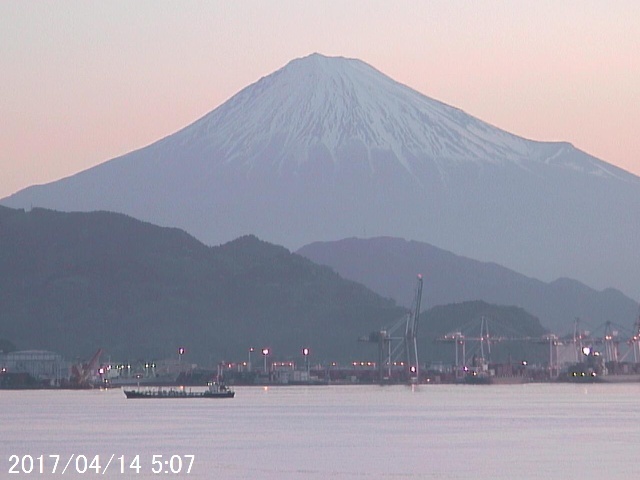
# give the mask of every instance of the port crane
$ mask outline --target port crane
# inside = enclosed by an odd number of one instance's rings
[[[419,379],[419,363],[417,343],[417,336],[421,304],[423,284],[422,274],[418,274],[412,312],[411,310],[407,316],[404,340],[404,347],[406,363],[409,368],[409,375],[410,381],[415,382]]]
[[[422,296],[423,282],[422,275],[418,275],[414,298],[411,309],[406,316],[402,317],[389,327],[377,331],[371,332],[368,336],[360,337],[359,341],[377,343],[378,357],[377,361],[379,381],[382,383],[391,378],[391,366],[399,363],[407,369],[408,378],[411,383],[416,383],[419,378],[419,361],[417,343],[417,337]]]
[[[627,331],[626,327],[609,321],[595,328],[601,334],[594,334],[589,331],[583,331],[578,328],[579,319],[576,319],[574,330],[573,341],[575,348],[575,363],[581,363],[587,355],[584,351],[593,351],[602,356],[605,363],[621,363],[627,361],[628,357],[633,356],[633,363],[640,363],[640,312],[633,326],[632,332]],[[628,339],[624,341],[625,336]]]
[[[95,374],[96,368],[103,351],[100,347],[88,362],[84,363],[79,363],[72,366],[71,383],[75,386],[80,387],[84,387],[88,386],[91,379],[91,376]]]
[[[446,334],[436,339],[436,341],[447,343],[453,343],[455,346],[455,366],[467,365],[467,357],[466,346],[467,342],[476,342],[479,346],[479,359],[483,364],[491,355],[491,347],[492,343],[496,343],[507,339],[502,336],[496,336],[492,337],[489,332],[489,324],[488,319],[484,316],[480,316],[480,329],[479,336],[475,336],[465,335],[462,330]]]
[[[627,342],[631,348],[633,352],[634,362],[637,363],[640,361],[640,308],[639,310],[638,316],[634,324],[634,332],[632,338]]]

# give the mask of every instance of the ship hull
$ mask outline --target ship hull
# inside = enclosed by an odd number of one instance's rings
[[[187,392],[183,390],[174,390],[176,389],[166,390],[159,389],[157,390],[124,390],[124,393],[127,399],[211,399],[234,398],[236,392],[225,388],[224,390],[216,391],[207,390],[203,392]]]

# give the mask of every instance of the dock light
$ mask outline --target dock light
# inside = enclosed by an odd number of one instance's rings
[[[304,357],[305,363],[305,369],[308,374],[309,371],[309,361],[308,357],[310,352],[309,348],[305,347],[302,349],[302,353]]]
[[[265,375],[268,371],[267,370],[267,356],[268,356],[270,352],[269,348],[263,348],[262,350],[262,354],[264,358],[264,369]]]
[[[253,348],[255,347],[249,347],[248,354],[248,359],[247,368],[250,372],[252,367],[251,356],[255,349]]]

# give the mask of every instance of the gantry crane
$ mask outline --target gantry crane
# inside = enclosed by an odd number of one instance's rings
[[[409,381],[413,383],[417,382],[419,378],[419,361],[417,345],[417,336],[421,303],[423,284],[422,275],[418,275],[414,299],[411,311],[387,328],[372,332],[368,336],[362,337],[358,341],[376,343],[378,347],[378,369],[379,381],[382,383],[391,378],[391,370],[393,363],[399,363],[406,368]],[[399,331],[404,326],[404,335],[399,337]]]
[[[629,344],[633,351],[634,363],[638,363],[640,360],[640,308],[639,311],[638,316],[634,325],[634,331],[632,336],[630,340],[629,339]]]
[[[412,311],[408,313],[404,339],[404,347],[406,359],[406,364],[409,369],[409,378],[411,382],[416,382],[419,378],[419,362],[417,344],[417,336],[420,312],[423,284],[422,274],[418,274],[417,282]]]

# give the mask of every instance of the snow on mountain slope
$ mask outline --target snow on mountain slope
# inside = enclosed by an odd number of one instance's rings
[[[5,206],[26,208],[37,206],[67,211],[111,210],[158,224],[182,228],[208,244],[219,244],[248,233],[292,249],[312,242],[350,237],[391,236],[427,242],[468,257],[497,262],[519,272],[545,280],[567,275],[599,288],[613,286],[640,298],[640,257],[636,254],[640,226],[635,217],[640,208],[640,178],[597,159],[563,142],[537,142],[510,134],[400,84],[361,61],[314,54],[291,62],[246,88],[193,124],[148,146],[51,184],[30,187],[1,201]]]
[[[204,151],[214,151],[217,157],[229,163],[236,161],[245,163],[249,168],[262,160],[265,152],[278,157],[277,168],[284,168],[287,163],[298,164],[310,160],[316,150],[327,151],[334,163],[339,161],[340,151],[356,144],[361,144],[368,153],[370,174],[376,174],[375,164],[371,160],[371,151],[389,152],[414,177],[421,168],[415,163],[432,161],[444,177],[453,162],[497,163],[510,162],[525,165],[532,161],[552,163],[573,147],[563,143],[544,143],[527,140],[499,129],[466,114],[460,110],[429,98],[393,80],[360,60],[325,57],[317,53],[304,58],[294,60],[281,69],[244,89],[224,104],[176,135],[174,140],[183,145],[193,143],[200,144]],[[602,175],[620,175],[603,162],[592,164],[571,163],[564,166]]]

